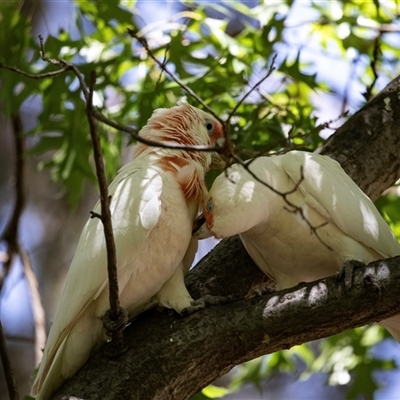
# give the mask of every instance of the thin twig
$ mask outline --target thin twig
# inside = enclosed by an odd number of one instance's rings
[[[15,380],[13,370],[8,353],[7,349],[7,345],[3,328],[2,324],[0,319],[0,353],[6,382],[10,400],[19,400],[18,388]]]
[[[100,193],[101,213],[100,218],[104,228],[104,232],[107,254],[107,264],[109,287],[110,318],[115,321],[122,316],[119,298],[119,289],[117,271],[117,264],[116,251],[112,225],[110,206],[110,199],[108,195],[108,191],[102,154],[96,119],[92,115],[93,103],[93,95],[96,78],[95,72],[92,72],[88,94],[86,111],[90,129],[90,133],[92,141],[96,172],[99,185]],[[112,341],[117,348],[122,350],[124,348],[123,339],[123,334],[124,324],[120,324],[120,329],[112,330]],[[91,215],[98,217],[97,213]]]
[[[78,79],[79,80],[81,89],[85,98],[86,104],[89,98],[89,91],[82,75],[78,68],[73,64],[66,61],[62,59],[55,59],[47,57],[45,54],[43,37],[39,34],[40,51],[40,55],[43,60],[53,65],[60,66],[60,65],[72,70]]]
[[[22,135],[22,123],[19,115],[12,116],[12,122],[15,141],[15,162],[16,166],[15,177],[15,197],[14,208],[10,219],[2,235],[1,239],[5,241],[7,245],[7,256],[2,269],[2,274],[0,280],[0,291],[2,290],[5,279],[9,272],[13,261],[19,249],[18,236],[18,227],[20,218],[24,207],[25,199],[23,187],[24,155],[24,141]],[[11,364],[9,358],[6,341],[3,328],[0,321],[0,349],[3,368],[7,384],[10,400],[18,400],[19,396],[16,382]]]
[[[265,76],[249,89],[247,93],[241,98],[229,115],[226,121],[224,121],[195,93],[168,69],[165,64],[165,60],[162,62],[157,59],[151,50],[145,38],[138,36],[134,30],[128,28],[128,32],[131,36],[139,41],[146,50],[148,54],[159,66],[167,74],[184,90],[195,99],[224,126],[225,140],[223,146],[208,147],[206,146],[194,146],[166,145],[148,140],[144,140],[136,134],[132,134],[132,129],[109,120],[91,106],[90,113],[98,120],[125,132],[131,133],[134,138],[143,143],[154,146],[176,149],[191,151],[195,150],[200,151],[212,151],[224,154],[227,158],[227,169],[234,159],[243,165],[255,179],[266,186],[277,194],[282,196],[287,204],[300,214],[312,231],[314,231],[319,240],[323,243],[312,225],[306,218],[301,208],[297,207],[288,200],[287,196],[295,190],[300,183],[300,181],[293,190],[287,193],[281,193],[260,179],[253,173],[248,168],[243,162],[235,153],[235,149],[229,134],[229,122],[245,99],[267,79],[275,69],[274,65],[277,55],[276,53],[272,59],[271,64]],[[45,56],[43,44],[43,39],[39,36],[41,52],[41,55],[44,60],[56,65],[61,64],[65,66],[68,65],[78,78],[86,101],[89,102],[89,95],[90,91],[88,90],[82,75],[75,65],[68,63],[64,60],[59,60],[51,59]],[[92,218],[98,216],[92,213]]]
[[[164,63],[157,59],[151,50],[148,44],[146,39],[143,37],[139,37],[136,32],[132,29],[128,28],[127,30],[130,36],[138,40],[141,44],[146,50],[149,56],[158,64],[161,69],[171,77],[174,81],[200,104],[212,115],[220,122],[224,125],[225,123],[212,109],[212,108],[207,105],[195,92],[186,85],[182,83],[180,79],[171,71],[168,68]]]
[[[191,151],[195,151],[216,152],[220,154],[224,154],[227,158],[227,169],[234,159],[243,166],[254,178],[261,183],[277,194],[282,196],[287,204],[295,211],[299,213],[320,240],[316,230],[319,227],[313,227],[305,217],[301,209],[290,202],[286,197],[295,190],[300,183],[299,181],[295,188],[287,193],[281,193],[273,188],[250,171],[244,162],[236,155],[236,151],[228,133],[229,131],[229,121],[234,115],[239,107],[250,94],[260,86],[262,82],[269,77],[275,68],[274,63],[277,55],[274,55],[267,74],[254,85],[249,90],[236,105],[229,115],[227,120],[223,121],[204,101],[168,69],[165,63],[165,56],[162,62],[157,59],[149,47],[145,37],[138,37],[134,30],[128,29],[129,34],[138,40],[146,50],[151,58],[158,64],[162,71],[168,74],[177,84],[197,101],[224,126],[225,140],[223,146],[186,146],[171,144],[157,142],[145,139],[139,136],[136,129],[117,123],[108,119],[100,112],[94,109],[91,98],[92,93],[87,86],[83,76],[77,67],[73,64],[61,59],[53,59],[46,56],[44,49],[43,38],[39,35],[40,47],[40,53],[43,60],[54,65],[61,65],[67,70],[71,70],[77,77],[87,105],[87,110],[89,121],[97,120],[120,131],[127,132],[136,140],[146,145],[162,148]],[[92,212],[92,218],[99,216]],[[92,104],[89,108],[87,104]]]
[[[158,90],[158,86],[161,81],[161,79],[163,75],[164,68],[166,67],[167,60],[167,56],[169,49],[169,44],[167,44],[165,51],[164,58],[162,62],[162,65],[159,77],[156,83],[155,88],[156,86],[156,91]]]
[[[222,153],[223,151],[221,147],[215,146],[209,146],[199,145],[187,146],[183,145],[175,144],[164,143],[146,139],[138,135],[136,129],[120,124],[110,120],[98,111],[93,108],[91,112],[95,118],[99,121],[104,123],[109,126],[121,131],[128,133],[136,140],[141,143],[154,147],[170,149],[175,150],[194,151],[203,152],[213,152]]]
[[[35,335],[34,342],[35,366],[39,363],[42,358],[43,352],[43,348],[45,347],[46,337],[46,333],[45,312],[41,300],[37,278],[33,270],[29,256],[20,245],[19,250],[19,255],[27,284],[28,284],[30,300],[33,317]]]
[[[38,282],[29,262],[29,258],[20,245],[18,239],[19,223],[25,203],[24,182],[25,158],[25,143],[24,143],[22,122],[19,115],[14,115],[12,119],[15,149],[15,197],[14,208],[11,216],[1,238],[7,245],[7,252],[3,264],[2,272],[0,280],[0,292],[17,254],[19,256],[25,277],[28,286],[34,320],[34,326],[35,338],[34,342],[35,358],[35,363],[39,362],[41,358],[46,336],[45,327],[45,314],[40,299],[40,295],[38,289]],[[10,365],[4,364],[7,360],[3,358],[3,367],[7,379],[7,383],[10,387],[15,384],[15,378],[12,377],[13,372],[10,368]],[[1,352],[6,352],[5,347]]]
[[[223,153],[224,149],[222,147],[214,146],[205,146],[201,145],[193,146],[188,146],[176,144],[163,143],[146,139],[138,135],[137,129],[120,124],[113,121],[104,116],[101,112],[92,107],[91,112],[96,119],[101,122],[120,131],[128,133],[132,136],[132,138],[139,142],[149,146],[169,149],[190,151]],[[74,64],[62,59],[55,59],[47,57],[45,54],[43,38],[39,34],[40,50],[41,59],[53,65],[69,67],[65,69],[72,71],[79,81],[80,87],[85,99],[86,104],[88,100],[89,90],[82,74]],[[203,102],[204,107],[221,122],[225,123]],[[181,83],[184,89],[190,90],[187,86]]]
[[[18,241],[18,227],[20,218],[25,204],[24,185],[24,141],[22,135],[23,130],[21,119],[19,115],[12,116],[12,123],[14,135],[15,151],[15,198],[14,207],[9,221],[1,237],[7,244],[7,259],[3,266],[2,273],[0,279],[0,292],[3,286],[4,281],[10,270],[14,256],[14,255],[18,253],[19,246]]]
[[[370,67],[373,73],[374,77],[373,81],[372,82],[369,86],[367,86],[366,90],[363,94],[363,95],[367,101],[370,100],[370,99],[372,95],[372,91],[379,76],[376,69],[377,68],[377,64],[379,60],[380,46],[380,35],[378,35],[375,40],[374,42],[374,46],[372,58],[370,62]]]
[[[237,110],[247,97],[263,83],[272,73],[275,69],[275,66],[274,66],[277,55],[278,54],[274,54],[269,68],[267,72],[264,77],[261,78],[256,84],[251,87],[239,101],[233,109],[229,115],[226,122],[229,123],[230,119],[233,117]]]
[[[19,69],[15,67],[9,66],[2,63],[0,63],[0,68],[3,68],[12,71],[29,78],[34,79],[42,79],[54,77],[59,75],[70,69],[69,65],[64,67],[59,70],[40,74],[32,74]]]
[[[322,244],[330,250],[333,250],[329,245],[325,243],[319,235],[316,230],[326,225],[326,223],[317,226],[313,226],[308,220],[304,214],[302,207],[297,206],[288,199],[288,196],[296,191],[305,178],[303,172],[303,166],[300,167],[300,178],[298,182],[296,182],[294,187],[288,191],[283,193],[279,191],[269,184],[260,178],[249,168],[252,162],[256,160],[256,157],[247,163],[240,159],[237,155],[233,154],[232,157],[236,161],[257,181],[263,185],[276,194],[282,197],[285,202],[290,208],[285,208],[288,212],[295,213],[299,214],[306,223],[310,229],[316,236],[319,241]]]

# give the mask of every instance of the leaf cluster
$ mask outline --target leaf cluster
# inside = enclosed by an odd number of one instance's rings
[[[307,18],[293,18],[295,14],[306,9],[300,3],[287,0],[275,3],[263,2],[247,2],[211,3],[186,1],[179,4],[180,11],[166,21],[148,24],[140,17],[133,1],[107,2],[96,0],[75,1],[69,28],[46,34],[45,45],[46,55],[51,58],[62,58],[77,65],[88,83],[91,71],[95,71],[98,78],[94,99],[95,105],[110,119],[141,129],[155,108],[168,107],[185,98],[196,106],[194,101],[169,77],[163,73],[141,44],[127,34],[128,27],[145,39],[154,55],[161,60],[187,85],[222,117],[226,118],[244,93],[268,71],[274,55],[278,55],[273,74],[241,104],[231,122],[231,138],[244,160],[260,152],[270,153],[296,148],[314,151],[343,117],[341,112],[321,116],[320,100],[334,95],[335,101],[343,104],[342,111],[353,111],[363,100],[352,93],[369,87],[373,94],[399,73],[396,62],[400,57],[400,47],[395,39],[398,35],[398,5],[394,2],[367,2],[349,1],[311,2],[307,9]],[[69,71],[55,77],[33,79],[0,67],[0,105],[7,116],[33,113],[34,121],[25,131],[30,145],[30,154],[38,157],[38,168],[48,168],[54,181],[61,181],[71,205],[77,205],[86,181],[96,182],[92,158],[92,148],[85,113],[85,103],[76,77]],[[240,367],[228,391],[237,390],[245,381],[257,384],[277,371],[297,371],[300,359],[303,377],[316,372],[326,372],[329,384],[349,385],[348,399],[362,395],[369,398],[378,386],[373,377],[372,371],[394,367],[390,360],[376,361],[367,349],[381,337],[382,333],[371,327],[341,334],[320,343],[319,348],[303,345],[290,352],[281,352],[255,360]],[[32,36],[32,20],[19,10],[16,2],[5,2],[0,11],[0,65],[8,65],[32,74],[48,74],[56,68],[42,60],[37,38]],[[101,141],[108,179],[114,176],[122,161],[131,138],[108,127],[100,126]],[[347,79],[346,91],[340,92],[320,69],[322,57],[332,63],[341,62],[351,66]],[[387,218],[396,234],[400,237],[400,216],[397,196],[393,195],[380,199],[377,205]],[[221,397],[227,391],[209,387],[195,398]],[[374,75],[380,76],[374,88]],[[314,56],[304,56],[305,49]]]

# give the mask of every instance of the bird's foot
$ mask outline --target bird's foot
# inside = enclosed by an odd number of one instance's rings
[[[129,321],[129,315],[126,309],[120,308],[117,317],[113,316],[111,311],[109,308],[102,318],[104,328],[106,332],[107,336],[111,337],[111,340],[105,348],[104,350],[105,354],[108,358],[116,358],[126,352],[127,348],[124,342],[123,337],[123,330],[127,325]]]
[[[345,262],[338,272],[336,274],[336,278],[338,281],[343,279],[345,284],[345,288],[348,290],[352,287],[352,283],[353,279],[354,271],[356,268],[360,268],[365,266],[366,264],[358,260],[350,259],[349,259],[345,261]]]
[[[256,296],[258,297],[272,293],[276,291],[277,291],[277,282],[268,276],[264,276],[266,278],[263,283],[257,285],[257,286],[253,287],[249,293],[250,294],[245,297],[247,298],[251,298]]]
[[[182,310],[180,314],[183,316],[186,316],[193,313],[208,307],[213,306],[221,305],[231,303],[239,300],[238,296],[232,295],[224,296],[220,296],[206,295],[198,299],[193,301],[190,306]]]
[[[112,336],[114,332],[118,331],[122,331],[127,325],[129,321],[129,316],[127,310],[120,308],[118,315],[116,317],[112,315],[111,309],[108,309],[105,314],[102,318],[104,328],[106,332],[107,336]]]
[[[250,297],[261,297],[261,296],[269,294],[274,292],[275,290],[269,287],[264,287],[260,288],[261,287],[254,289],[252,293],[253,293],[253,296]]]

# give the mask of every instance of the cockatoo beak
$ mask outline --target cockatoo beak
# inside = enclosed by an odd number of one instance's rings
[[[212,153],[212,156],[211,163],[209,168],[212,169],[221,169],[225,168],[226,163],[218,153]]]
[[[212,233],[207,227],[206,224],[206,220],[203,214],[200,215],[200,216],[196,218],[193,224],[192,233],[192,237],[199,240],[208,238],[214,235]]]

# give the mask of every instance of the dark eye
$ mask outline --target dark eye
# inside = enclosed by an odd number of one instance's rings
[[[210,137],[213,133],[214,129],[214,124],[213,122],[209,120],[205,120],[205,126],[208,132],[208,133]]]
[[[210,198],[207,203],[205,208],[208,213],[212,213],[214,208],[214,204],[212,198]]]

